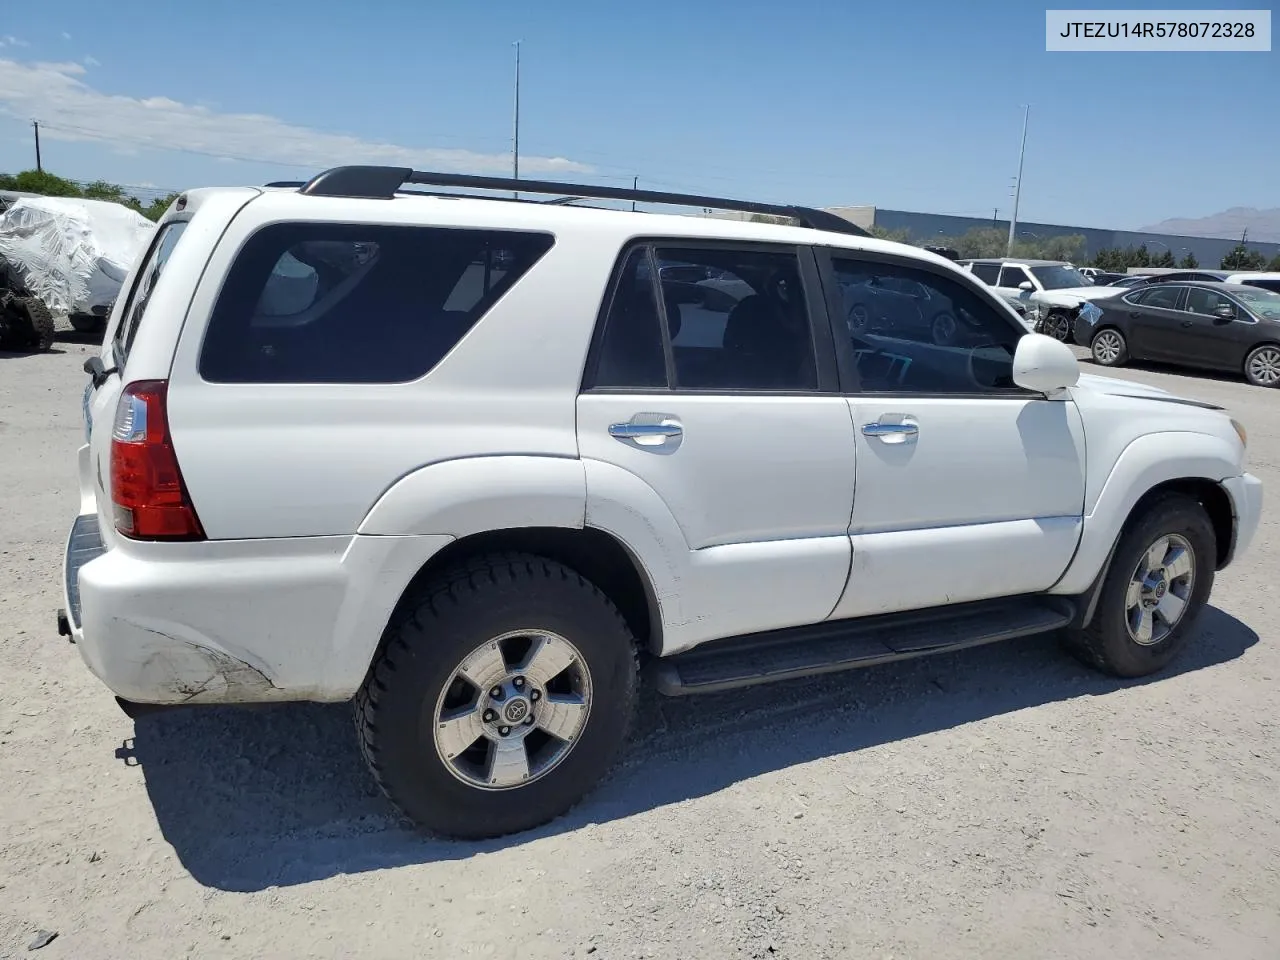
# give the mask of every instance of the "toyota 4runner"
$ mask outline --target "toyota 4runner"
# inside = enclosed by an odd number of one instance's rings
[[[1218,408],[1119,380],[1081,376],[1071,348],[1028,330],[1001,297],[946,258],[868,236],[826,212],[739,202],[737,209],[791,216],[797,226],[580,206],[582,197],[702,207],[714,198],[347,166],[300,185],[192,190],[175,200],[114,306],[84,397],[85,443],[79,452],[80,506],[67,542],[60,628],[123,706],[353,700],[358,741],[384,793],[419,826],[454,836],[486,837],[533,827],[566,811],[608,771],[626,737],[641,678],[667,696],[721,691],[1055,631],[1082,661],[1122,678],[1159,671],[1195,638],[1193,624],[1219,572],[1245,550],[1260,520],[1261,483],[1245,471],[1246,430]],[[871,280],[883,288],[911,288],[955,323],[943,345],[925,324],[877,331],[855,321],[849,300]],[[519,191],[519,199],[441,191],[440,187]]]

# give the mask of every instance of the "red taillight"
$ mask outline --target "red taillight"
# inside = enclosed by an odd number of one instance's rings
[[[166,408],[167,381],[137,381],[125,387],[117,406],[111,446],[111,485],[116,530],[134,539],[203,540],[205,535],[185,487],[169,433]]]

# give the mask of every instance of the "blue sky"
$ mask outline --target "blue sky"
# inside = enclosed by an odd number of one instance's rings
[[[44,166],[64,176],[175,188],[300,178],[329,163],[386,161],[470,172],[507,172],[510,165],[514,39],[522,40],[521,156],[523,174],[646,186],[817,205],[868,203],[891,208],[980,216],[1009,215],[1024,103],[1031,109],[1020,219],[1133,229],[1171,216],[1202,216],[1234,206],[1280,206],[1280,127],[1274,116],[1280,89],[1280,53],[1045,53],[1044,6],[1024,2],[851,2],[847,0],[580,2],[271,2],[142,3],[65,0],[56,4],[9,4],[0,27],[0,171],[33,166],[30,118],[42,120]]]

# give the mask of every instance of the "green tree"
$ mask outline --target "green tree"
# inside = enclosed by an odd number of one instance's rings
[[[1128,264],[1126,260],[1124,251],[1118,248],[1100,248],[1094,255],[1090,265],[1109,272],[1123,273],[1127,270]]]
[[[1176,260],[1171,250],[1166,248],[1154,257],[1151,262],[1151,266],[1165,268],[1173,268],[1177,266]]]
[[[1179,264],[1179,268],[1190,270],[1198,268],[1199,263],[1193,252],[1188,251]]]
[[[1132,267],[1149,267],[1152,265],[1150,255],[1144,243],[1137,248],[1129,247],[1125,249],[1125,255],[1127,266]]]
[[[957,250],[962,258],[987,258],[1003,256],[1006,250],[1007,233],[998,228],[985,227],[972,229],[947,244]]]
[[[1246,271],[1261,270],[1266,264],[1266,260],[1262,252],[1249,250],[1243,243],[1237,243],[1221,261],[1220,268],[1226,270],[1235,270]]]
[[[153,221],[158,221],[160,218],[179,195],[176,191],[153,200],[146,206],[139,209],[144,216]]]
[[[25,170],[13,175],[4,175],[0,188],[48,196],[71,197],[83,196],[81,189],[74,182],[54,175],[46,171]]]
[[[1270,272],[1280,272],[1280,254],[1276,254],[1267,264],[1265,269]]]

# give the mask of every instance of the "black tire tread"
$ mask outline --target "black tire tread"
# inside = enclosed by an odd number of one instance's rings
[[[1139,529],[1152,517],[1164,512],[1174,513],[1188,510],[1204,512],[1200,502],[1181,493],[1169,492],[1153,498],[1141,513],[1131,517],[1122,532],[1120,546],[1113,561],[1113,566],[1104,573],[1106,579],[1098,599],[1097,612],[1088,626],[1079,630],[1065,631],[1064,640],[1070,652],[1087,665],[1112,676],[1126,676],[1110,652],[1104,631],[1105,621],[1101,614],[1108,609],[1116,591],[1125,588],[1124,580],[1113,576],[1115,562],[1123,555],[1135,531]],[[1197,611],[1191,611],[1186,624],[1190,625]]]
[[[385,774],[376,743],[376,717],[379,696],[396,670],[395,661],[397,654],[409,650],[403,627],[412,622],[420,628],[445,604],[457,605],[463,591],[477,592],[482,584],[556,577],[576,583],[611,611],[632,641],[630,651],[633,674],[638,684],[640,664],[638,647],[629,625],[610,597],[579,572],[558,562],[537,555],[518,552],[502,552],[474,556],[446,569],[405,596],[392,616],[384,634],[384,641],[368,677],[355,697],[353,714],[360,751],[378,787],[401,816],[412,821]],[[638,713],[638,696],[625,720],[623,743],[631,736]],[[577,806],[580,800],[553,819],[560,819]]]
[[[54,343],[56,330],[54,318],[51,312],[45,303],[37,297],[28,297],[20,301],[26,312],[32,327],[32,343],[36,350],[40,352],[48,351]]]

